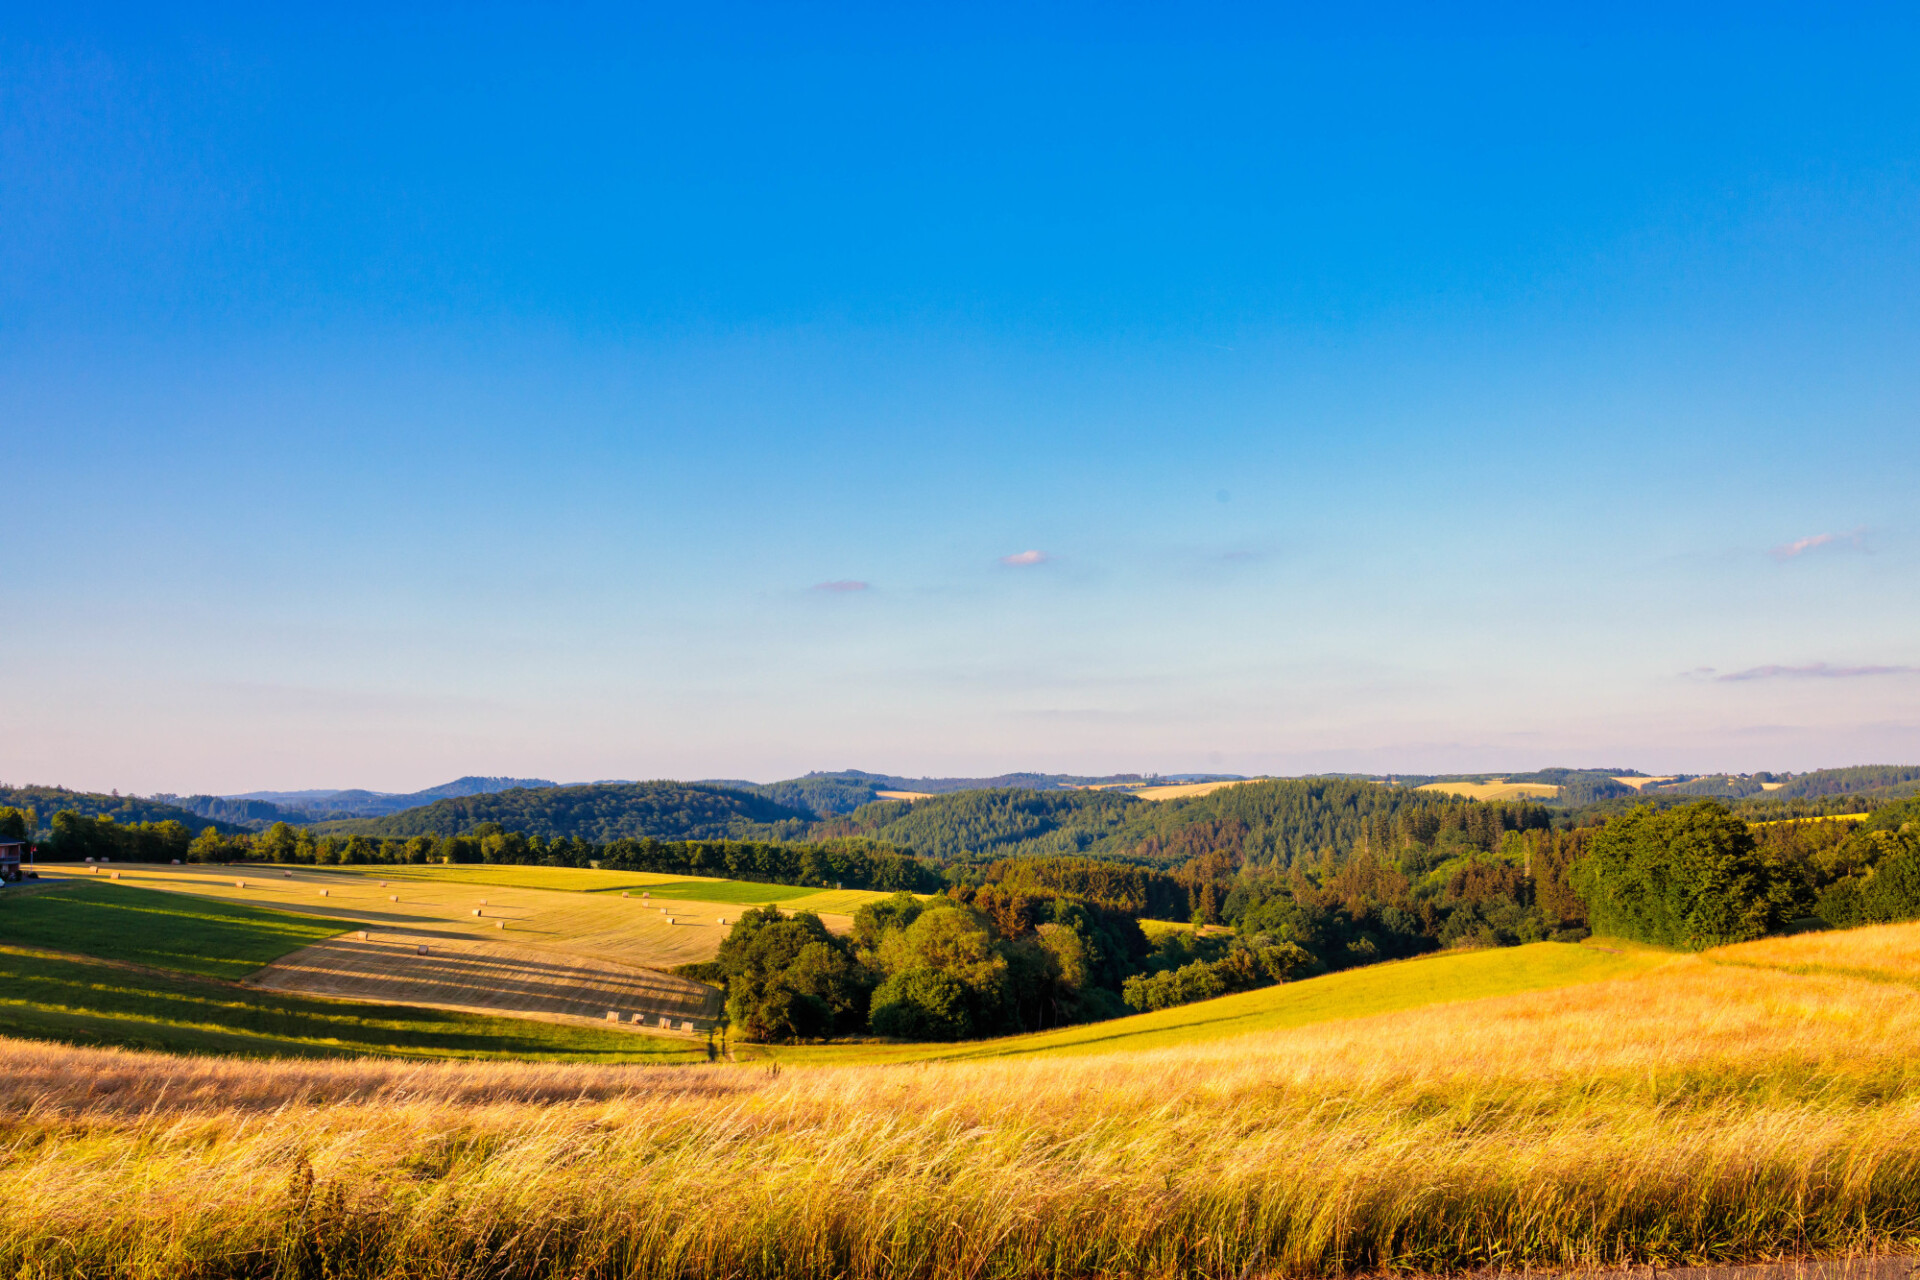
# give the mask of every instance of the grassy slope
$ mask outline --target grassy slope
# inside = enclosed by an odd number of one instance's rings
[[[1055,1031],[952,1045],[853,1045],[753,1047],[753,1054],[789,1063],[842,1064],[1092,1054],[1172,1047],[1452,1002],[1595,982],[1639,973],[1666,961],[1666,957],[1652,951],[1610,951],[1568,944],[1542,943],[1525,947],[1449,953],[1403,962],[1371,966],[1171,1009]]]
[[[89,958],[0,946],[0,1034],[86,1045],[107,1045],[176,1052],[308,1057],[369,1055],[438,1058],[486,1058],[614,1063],[703,1061],[705,1047],[685,1041],[521,1019],[297,996]]]
[[[349,1054],[534,1059],[604,1062],[704,1061],[704,1048],[684,1041],[518,1018],[484,1016],[257,991],[230,983],[297,949],[343,932],[343,922],[174,893],[77,879],[0,901],[0,1035],[178,1051],[308,1056]]]
[[[286,954],[343,932],[343,922],[250,906],[99,882],[74,880],[48,885],[26,896],[0,896],[0,940],[12,945],[60,950],[211,977],[239,979]]]

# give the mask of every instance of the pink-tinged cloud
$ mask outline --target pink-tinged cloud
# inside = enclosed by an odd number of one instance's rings
[[[1747,669],[1714,677],[1719,682],[1739,682],[1768,679],[1838,679],[1894,675],[1920,675],[1920,667],[1910,665],[1836,666],[1826,663],[1814,663],[1800,666],[1770,665]]]
[[[1805,537],[1771,548],[1767,554],[1778,561],[1790,560],[1815,549],[1836,544],[1860,546],[1866,529],[1862,527],[1846,533],[1827,532]]]
[[[814,584],[813,590],[827,592],[840,593],[865,591],[870,589],[870,584],[864,581],[854,580],[839,580]]]
[[[1045,563],[1049,558],[1045,552],[1030,549],[1002,557],[1000,562],[1005,565],[1014,566],[1030,566]]]

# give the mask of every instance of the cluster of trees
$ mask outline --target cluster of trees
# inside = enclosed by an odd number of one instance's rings
[[[88,858],[138,862],[168,862],[186,857],[194,836],[186,825],[178,820],[116,822],[112,815],[87,816],[72,810],[61,810],[54,815],[49,833],[37,840],[36,856],[41,859],[83,861]],[[36,833],[33,810],[10,807],[0,809],[0,838],[33,839]]]
[[[1783,861],[1761,854],[1751,827],[1718,802],[1703,800],[1670,809],[1645,804],[1595,830],[1583,858],[1572,869],[1574,887],[1587,904],[1591,925],[1600,932],[1660,944],[1697,948],[1747,940],[1764,935],[1792,917],[1797,902],[1793,881]]]
[[[851,937],[834,936],[810,912],[784,916],[775,906],[747,912],[733,927],[714,961],[682,967],[680,972],[725,985],[729,1023],[750,1040],[783,1041],[865,1034],[913,1040],[955,1040],[1092,1021],[1126,1012],[1117,990],[1150,949],[1133,920],[1068,898],[1024,898],[1019,911],[989,887],[923,899],[904,892],[859,910]]]
[[[0,840],[32,841],[37,833],[36,816],[32,810],[0,805]]]

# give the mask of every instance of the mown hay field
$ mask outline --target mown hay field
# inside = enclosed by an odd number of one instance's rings
[[[532,1019],[370,1003],[264,990],[242,984],[76,954],[0,945],[0,1035],[81,1045],[115,1046],[175,1053],[276,1057],[397,1057],[617,1063],[673,1063],[705,1061],[705,1045],[691,1038]]]
[[[526,1056],[609,1061],[690,1060],[684,1044],[656,1043],[660,1037],[702,1034],[717,1011],[717,991],[690,980],[606,961],[440,934],[428,946],[414,932],[342,931],[342,921],[140,887],[81,875],[0,897],[0,1033],[177,1050],[276,1054],[383,1053],[466,1056]],[[546,1022],[565,1022],[592,1029],[565,1033]],[[605,1019],[609,1010],[622,1014],[619,1031]],[[481,1016],[448,1018],[440,1009]],[[410,1007],[383,1010],[369,1001]]]
[[[297,951],[259,970],[247,982],[262,989],[430,1008],[647,1029],[655,1034],[705,1035],[719,1015],[721,1000],[718,989],[667,973],[586,956],[460,937],[437,937],[432,944],[419,943],[417,935],[372,929],[350,933]]]
[[[1749,1259],[1913,1247],[1920,1238],[1920,995],[1907,962],[1916,925],[1860,934],[1876,980],[1790,972],[1799,938],[1696,957],[1662,957],[1608,980],[1127,1052],[873,1066],[718,1066],[638,1072],[586,1066],[232,1063],[9,1043],[0,1047],[0,1104],[10,1143],[0,1185],[19,1211],[0,1219],[0,1268],[13,1275],[697,1276],[960,1280],[1087,1276],[1232,1277]]]
[[[374,929],[386,936],[430,945],[440,940],[548,949],[633,966],[665,970],[680,964],[711,959],[742,906],[733,902],[677,898],[657,904],[638,895],[650,890],[636,886],[621,893],[583,893],[416,875],[406,877],[384,867],[371,871],[249,866],[229,867],[122,865],[118,884],[331,919],[342,929]],[[45,873],[83,881],[104,879],[106,874],[49,870]],[[596,872],[541,868],[509,869],[588,876]],[[848,928],[850,917],[834,916],[829,923]],[[662,884],[683,885],[686,878],[662,877]],[[733,882],[714,882],[722,891]]]

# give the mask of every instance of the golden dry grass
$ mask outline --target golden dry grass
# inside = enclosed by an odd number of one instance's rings
[[[1548,798],[1558,795],[1559,787],[1550,784],[1528,783],[1506,783],[1500,779],[1483,783],[1459,782],[1438,782],[1421,785],[1418,790],[1442,793],[1482,801]]]
[[[1903,1245],[1920,1238],[1920,994],[1906,986],[1682,957],[1634,978],[1131,1054],[856,1068],[594,1068],[208,1062],[16,1044],[0,1045],[0,1112],[7,1130],[0,1268],[13,1275],[664,1276],[938,1278],[1312,1274],[1376,1268],[1603,1265],[1635,1260],[1737,1259]],[[1898,965],[1913,941],[1869,941]]]
[[[1639,777],[1625,776],[1613,777],[1612,781],[1628,787],[1636,791],[1643,790],[1646,786],[1659,784],[1674,781],[1678,775],[1670,775],[1655,777]]]
[[[1910,924],[1893,924],[1765,939],[1702,952],[1704,958],[1715,963],[1775,969],[1797,974],[1829,974],[1920,986],[1920,929]]]

